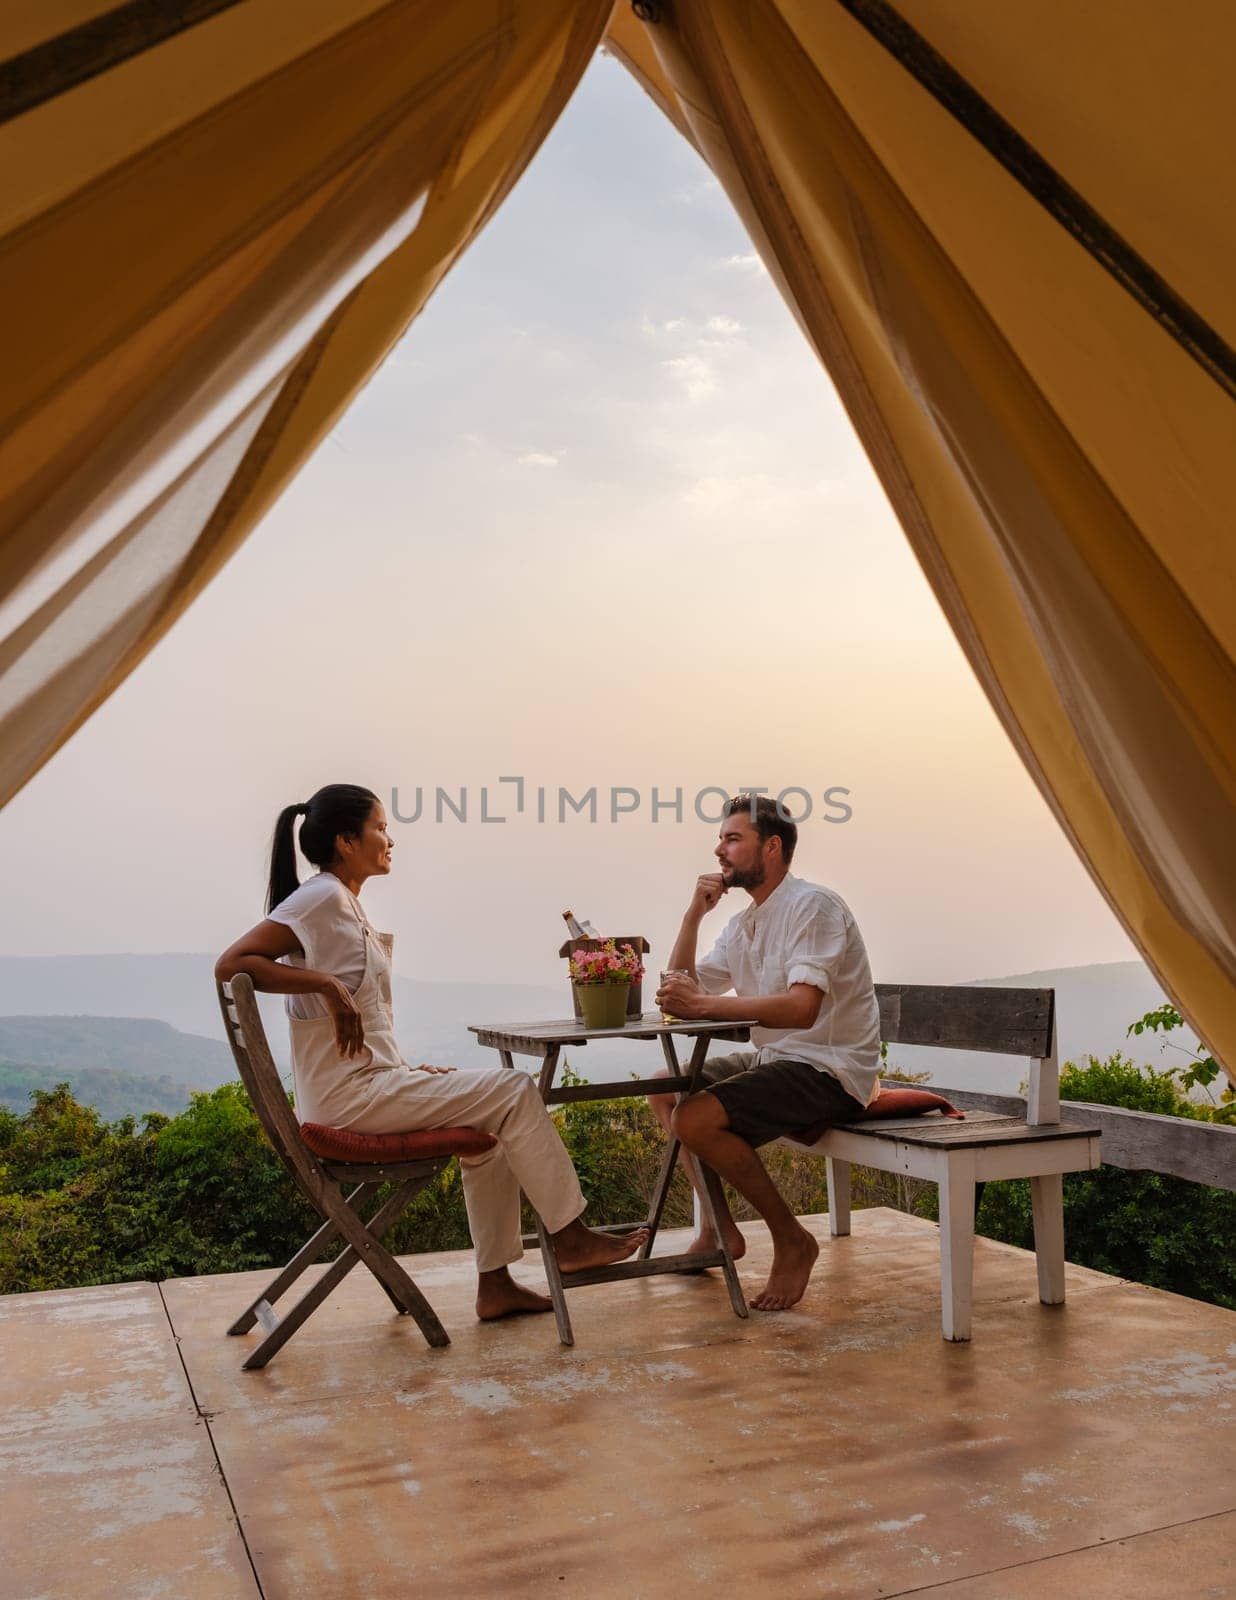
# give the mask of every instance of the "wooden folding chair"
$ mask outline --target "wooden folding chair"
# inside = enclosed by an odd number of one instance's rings
[[[451,1341],[422,1292],[381,1242],[413,1198],[458,1155],[480,1154],[497,1143],[493,1136],[471,1128],[452,1128],[392,1135],[363,1135],[298,1125],[269,1048],[250,976],[240,973],[227,984],[216,985],[228,1040],[242,1080],[272,1147],[312,1206],[321,1214],[325,1222],[227,1331],[231,1335],[247,1334],[259,1322],[266,1335],[242,1364],[245,1370],[263,1367],[360,1261],[377,1279],[400,1315],[412,1315],[431,1347],[443,1347]],[[340,1237],[346,1246],[303,1297],[280,1317],[273,1304]],[[387,1183],[395,1190],[365,1222],[360,1215],[362,1207]],[[358,1185],[346,1197],[341,1185]]]

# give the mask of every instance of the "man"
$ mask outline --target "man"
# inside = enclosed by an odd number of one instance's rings
[[[753,1020],[752,1041],[758,1048],[708,1060],[702,1072],[709,1087],[676,1105],[671,1095],[653,1097],[653,1107],[667,1131],[749,1200],[768,1225],[775,1249],[770,1277],[751,1305],[769,1311],[786,1309],[802,1299],[819,1247],[783,1201],[754,1149],[785,1135],[855,1119],[878,1091],[879,1014],[864,943],[848,907],[834,891],[798,879],[790,873],[798,829],[769,798],[739,795],[728,802],[715,854],[722,870],[699,877],[669,964],[683,975],[668,977],[656,1002],[669,1014],[688,1019]],[[731,888],[745,889],[753,905],[731,918],[707,958],[695,961],[700,922]],[[720,1219],[728,1245],[735,1258],[746,1250],[742,1236],[726,1209]],[[716,1241],[706,1221],[690,1249],[715,1250]]]

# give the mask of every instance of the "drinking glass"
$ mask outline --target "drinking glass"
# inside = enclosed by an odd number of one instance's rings
[[[660,986],[663,987],[668,979],[680,976],[684,977],[688,976],[686,969],[667,969],[660,972]],[[685,1020],[662,1010],[661,1015],[664,1023],[680,1022]]]

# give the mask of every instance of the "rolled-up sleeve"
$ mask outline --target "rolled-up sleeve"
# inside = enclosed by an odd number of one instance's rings
[[[286,903],[272,909],[266,913],[266,919],[287,927],[295,933],[303,949],[307,944],[308,936],[305,929],[303,917],[295,911],[286,909]]]
[[[701,988],[708,994],[722,994],[734,987],[734,979],[730,969],[727,947],[728,926],[723,931],[707,956],[695,963],[697,979]]]
[[[787,988],[797,984],[809,984],[828,994],[832,986],[832,974],[837,970],[847,947],[848,932],[844,915],[834,903],[821,897],[806,902],[797,910],[790,927],[787,954]]]

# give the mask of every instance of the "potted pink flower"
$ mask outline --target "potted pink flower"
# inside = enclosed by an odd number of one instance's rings
[[[614,939],[608,939],[595,948],[577,949],[569,955],[569,970],[585,1026],[590,1029],[622,1028],[625,1021],[631,984],[643,977],[644,969],[638,952],[628,943],[619,947]]]

